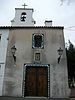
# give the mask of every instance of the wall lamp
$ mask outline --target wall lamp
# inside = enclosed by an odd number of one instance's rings
[[[11,47],[11,51],[15,62],[16,62],[16,58],[15,53],[17,49],[16,49],[15,45]]]
[[[58,64],[60,62],[61,56],[63,53],[63,49],[61,49],[61,46],[57,51],[59,56],[58,59]]]

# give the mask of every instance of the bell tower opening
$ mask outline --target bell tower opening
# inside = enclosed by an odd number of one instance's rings
[[[22,12],[21,17],[21,21],[25,21],[26,19],[26,12]]]

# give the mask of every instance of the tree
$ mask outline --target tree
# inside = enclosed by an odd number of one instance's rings
[[[71,81],[73,81],[74,78],[75,80],[75,48],[73,44],[69,41],[69,45],[67,49],[66,47],[67,60],[68,72],[68,76]]]

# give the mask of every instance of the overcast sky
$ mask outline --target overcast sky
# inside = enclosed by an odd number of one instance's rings
[[[27,8],[33,8],[34,10],[34,12],[33,17],[36,22],[36,25],[44,25],[45,20],[51,20],[53,21],[53,25],[56,26],[64,26],[64,31],[65,41],[68,42],[66,41],[71,40],[72,43],[75,44],[75,2],[70,3],[68,6],[67,2],[68,1],[64,2],[62,6],[60,0],[0,0],[0,26],[7,26],[11,25],[10,21],[14,18],[15,14],[15,8],[20,7],[20,9],[25,2],[28,5]],[[71,1],[75,1],[75,0],[71,0]]]

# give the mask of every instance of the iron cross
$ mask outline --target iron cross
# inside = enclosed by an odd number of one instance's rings
[[[24,5],[21,6],[24,6],[24,10],[26,5],[27,6],[24,2]]]

